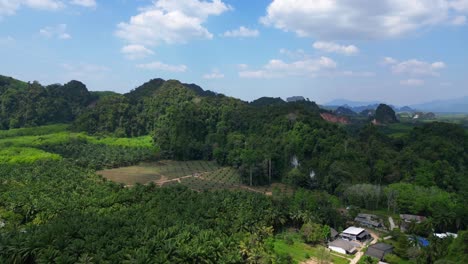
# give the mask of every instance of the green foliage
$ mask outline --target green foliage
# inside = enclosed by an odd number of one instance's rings
[[[140,147],[130,147],[115,145],[93,144],[77,141],[67,143],[45,146],[41,148],[47,151],[58,154],[63,157],[73,161],[76,165],[97,170],[107,168],[112,168],[120,166],[127,166],[135,164],[141,161],[150,160],[156,158],[156,152],[154,148]]]
[[[379,186],[368,184],[359,184],[350,186],[346,189],[343,195],[349,204],[367,209],[374,210],[380,208],[384,200],[384,193],[381,187]]]
[[[47,262],[74,263],[92,258],[94,262],[100,263],[104,262],[117,263],[124,261],[179,262],[237,263],[252,259],[270,259],[273,253],[266,243],[266,238],[272,235],[271,225],[277,214],[271,199],[263,195],[246,192],[215,192],[197,193],[184,188],[157,188],[153,186],[138,186],[134,188],[122,188],[114,184],[103,182],[91,173],[65,162],[49,162],[45,164],[34,164],[25,166],[9,165],[0,167],[0,176],[3,182],[0,186],[0,207],[17,213],[21,219],[17,225],[23,225],[23,229],[0,230],[0,262],[5,263],[17,262],[22,263],[27,262],[42,263]],[[4,219],[4,214],[1,210],[0,218]],[[249,251],[242,251],[243,247]]]
[[[385,104],[380,104],[377,108],[375,114],[375,118],[378,123],[383,124],[393,123],[397,123],[398,121],[396,117],[395,111],[389,106]]]
[[[313,244],[324,243],[329,236],[330,234],[330,228],[327,226],[322,226],[322,225],[310,222],[309,222],[302,224],[301,231],[302,235],[305,242]]]
[[[146,160],[154,159],[158,153],[158,149],[153,144],[151,137],[147,136],[131,138],[93,137],[82,133],[56,132],[67,128],[66,124],[49,126],[37,127],[35,130],[31,128],[26,128],[3,131],[0,135],[0,162],[5,163],[31,163],[37,160],[46,160],[51,159],[56,160],[62,157],[72,160],[77,165],[95,169],[109,168],[134,164]],[[53,132],[50,134],[45,134],[48,132]]]
[[[438,230],[456,229],[466,227],[466,223],[463,223],[462,219],[466,216],[466,211],[467,205],[461,201],[461,197],[453,193],[446,192],[436,187],[425,188],[407,183],[396,183],[387,187],[387,191],[391,191],[395,193],[395,199],[396,205],[401,213],[408,213],[412,214],[430,216],[431,220],[427,223]]]
[[[408,258],[408,249],[410,248],[409,237],[403,234],[400,234],[397,241],[396,245],[394,249],[394,253],[400,257],[406,259]]]
[[[465,230],[458,233],[458,237],[448,246],[448,250],[446,260],[452,261],[456,263],[468,263],[468,231]]]
[[[359,264],[376,264],[380,261],[379,260],[369,256],[362,256],[358,263]]]
[[[0,149],[0,166],[6,163],[13,164],[18,164],[33,163],[37,161],[52,160],[60,160],[61,156],[36,149],[32,148],[12,147],[13,148]]]
[[[0,129],[28,127],[16,130],[0,131],[0,220],[7,220],[6,227],[0,231],[0,262],[35,263],[114,262],[216,262],[223,263],[292,261],[287,254],[274,254],[273,229],[288,227],[301,228],[309,241],[318,241],[320,227],[327,225],[339,229],[345,227],[344,218],[337,212],[341,202],[368,209],[425,215],[430,218],[419,226],[410,228],[411,232],[428,235],[434,232],[466,229],[468,214],[468,134],[461,126],[443,123],[429,123],[413,128],[394,124],[384,129],[371,125],[349,128],[328,123],[321,119],[319,106],[309,101],[285,103],[275,99],[264,98],[252,104],[206,91],[193,84],[183,84],[177,81],[153,80],[125,95],[90,93],[82,83],[73,81],[63,85],[42,86],[38,83],[25,83],[0,75]],[[263,185],[275,182],[286,182],[300,188],[296,192],[271,198],[260,195],[231,192],[202,192],[208,189],[200,179],[184,179],[184,183],[201,193],[178,187],[157,188],[153,185],[128,188],[105,182],[87,170],[129,165],[159,156],[179,160],[206,159],[231,168],[215,171],[204,175],[208,180],[221,179],[237,185],[239,179],[250,185]],[[422,249],[404,256],[425,263],[454,260],[462,242],[431,241],[430,250]],[[392,109],[382,104],[376,112],[377,121],[383,123],[397,122]],[[31,128],[39,125],[69,122],[76,133],[68,132],[66,125]],[[399,137],[388,137],[392,129],[399,132]]]
[[[23,136],[37,136],[57,133],[65,131],[68,129],[69,125],[65,124],[54,124],[56,125],[40,126],[38,127],[24,128],[5,130],[0,130],[0,139]]]
[[[29,83],[24,83],[14,80],[2,77],[0,81],[0,129],[18,128],[35,126],[53,123],[63,123],[73,121],[93,99],[84,85],[77,81],[72,81],[64,85],[57,84],[44,87],[37,82]]]

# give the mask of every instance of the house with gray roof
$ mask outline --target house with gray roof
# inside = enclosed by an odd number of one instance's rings
[[[366,255],[372,257],[373,257],[379,260],[383,260],[386,254],[389,254],[393,252],[393,246],[385,243],[376,243],[376,244],[369,246],[365,254]]]
[[[328,244],[328,248],[333,251],[343,254],[353,254],[357,252],[360,246],[359,244],[354,242],[348,241],[342,239],[338,239],[333,241]]]
[[[379,228],[383,226],[376,215],[360,213],[361,214],[358,214],[354,220],[358,225],[367,227],[372,228]]]
[[[411,223],[411,222],[420,223],[427,219],[426,218],[425,216],[414,215],[406,214],[400,214],[400,217],[404,222]]]

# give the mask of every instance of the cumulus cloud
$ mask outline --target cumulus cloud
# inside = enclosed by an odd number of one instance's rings
[[[213,36],[203,25],[206,20],[209,16],[219,15],[231,9],[231,7],[220,0],[205,1],[193,0],[181,0],[177,1],[167,0],[156,0],[151,6],[140,9],[140,13],[130,18],[130,22],[122,22],[117,25],[116,35],[130,44],[135,44],[149,46],[154,46],[161,43],[173,44],[174,43],[184,43],[192,39],[211,39]]]
[[[405,61],[400,62],[396,61],[390,65],[391,69],[394,74],[404,74],[414,76],[438,76],[440,75],[439,71],[447,67],[444,62],[434,62],[432,63],[413,59]]]
[[[125,57],[126,57],[131,60],[142,59],[146,57],[154,54],[155,53],[151,50],[142,45],[137,45],[133,44],[135,45],[128,45],[124,46],[121,50],[121,53],[125,55]]]
[[[407,79],[409,80],[404,80],[400,81],[400,84],[406,86],[421,86],[425,84],[425,81],[420,79]]]
[[[331,53],[337,53],[347,55],[353,55],[358,54],[359,50],[356,46],[352,45],[344,46],[346,45],[340,45],[336,43],[332,42],[328,42],[318,41],[313,44],[313,47],[318,50]]]
[[[245,64],[238,64],[237,67],[239,70],[247,70],[249,67],[249,65]]]
[[[215,79],[221,79],[225,77],[224,74],[221,73],[217,70],[213,70],[212,72],[204,75],[203,76],[204,79],[210,79],[208,80]]]
[[[73,0],[69,3],[76,5],[91,8],[93,8],[97,6],[97,4],[95,0]]]
[[[158,61],[154,61],[156,62],[153,62],[145,64],[139,64],[138,63],[137,68],[148,70],[157,70],[171,72],[186,72],[187,68],[187,66],[183,65],[172,65],[166,64]]]
[[[308,59],[300,60],[288,63],[281,60],[275,59],[271,60],[265,65],[261,69],[253,70],[246,70],[238,72],[241,78],[278,78],[292,76],[314,77],[322,71],[326,70],[335,69],[337,66],[336,62],[329,58],[325,57],[321,57],[316,59]]]
[[[395,59],[391,57],[385,57],[382,62],[382,64],[387,65],[392,65],[397,63],[398,61]]]
[[[66,5],[62,1],[54,0],[0,0],[0,17],[5,16],[14,15],[19,8],[25,7],[42,10],[57,10],[62,8]]]
[[[295,59],[300,59],[307,58],[309,57],[307,53],[303,50],[301,49],[293,50],[283,49],[285,48],[279,50],[280,54],[287,56],[288,58]]]
[[[243,26],[242,25],[239,29],[235,29],[230,31],[226,31],[223,35],[225,37],[243,38],[250,37],[255,37],[259,36],[259,31],[254,29],[250,29]]]
[[[55,10],[63,8],[65,6],[63,2],[55,0],[27,0],[23,1],[19,1],[17,2],[22,2],[25,6],[36,9],[51,10]]]
[[[455,0],[450,2],[450,6],[457,11],[461,12],[465,12],[468,11],[468,0]]]
[[[465,25],[467,20],[466,16],[458,16],[454,18],[453,19],[451,23],[454,25]]]
[[[293,32],[302,37],[314,37],[324,39],[376,39],[398,37],[420,29],[449,22],[453,17],[461,12],[468,11],[468,0],[378,0],[357,0],[353,1],[345,0],[274,0],[267,8],[265,16],[260,19],[263,24],[289,32]]]
[[[67,32],[67,25],[65,24],[60,24],[56,26],[51,26],[40,29],[39,33],[40,33],[41,36],[48,38],[55,38],[64,40],[71,39],[71,35],[68,33]]]
[[[342,74],[343,76],[352,77],[371,77],[375,76],[375,74],[374,72],[364,71],[343,71]]]

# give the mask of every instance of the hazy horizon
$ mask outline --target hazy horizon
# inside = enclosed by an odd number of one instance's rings
[[[338,99],[357,101],[379,101],[397,105],[409,105],[444,99],[460,98],[468,95],[468,77],[465,64],[468,58],[465,46],[468,42],[468,28],[467,24],[468,0],[412,1],[376,1],[362,0],[351,3],[344,1],[303,1],[281,0],[241,1],[155,0],[105,2],[97,0],[49,0],[27,1],[12,0],[0,3],[0,38],[1,74],[27,81],[37,80],[43,84],[62,83],[75,79],[84,82],[90,90],[108,90],[124,93],[154,78],[176,79],[186,83],[194,83],[206,89],[249,101],[265,96],[286,98],[290,96],[300,95],[322,104]]]

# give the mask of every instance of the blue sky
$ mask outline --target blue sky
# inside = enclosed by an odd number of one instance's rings
[[[112,90],[124,93],[153,78],[176,79],[189,83],[196,83],[207,89],[248,100],[263,96],[284,97],[302,95],[321,104],[339,98],[366,101],[378,100],[400,105],[417,103],[439,99],[457,98],[468,95],[468,50],[468,0],[357,0],[353,1],[343,0],[154,0],[0,0],[0,73],[28,81],[37,80],[43,84],[62,83],[75,79],[82,81],[92,90]]]

